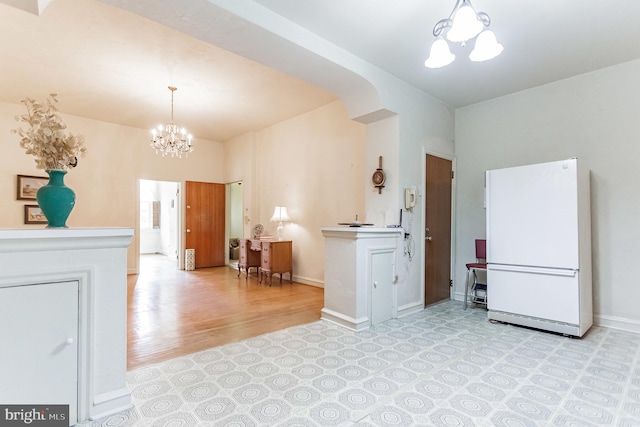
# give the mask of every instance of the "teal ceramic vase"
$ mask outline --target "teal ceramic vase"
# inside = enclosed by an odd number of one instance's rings
[[[47,219],[48,223],[47,228],[67,228],[66,222],[75,204],[75,192],[64,184],[64,177],[67,172],[63,170],[46,170],[49,176],[49,180],[48,184],[42,187],[37,191],[36,198],[40,209]]]

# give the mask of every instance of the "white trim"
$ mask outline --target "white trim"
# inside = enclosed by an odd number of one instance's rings
[[[640,321],[633,319],[620,317],[616,316],[602,315],[594,315],[594,324],[600,326],[614,329],[627,331],[636,333],[640,333]]]
[[[90,249],[111,248],[121,248],[129,246],[133,236],[134,230],[130,228],[70,228],[66,229],[14,229],[0,230],[0,253],[35,252]]]
[[[354,331],[360,331],[368,329],[370,325],[370,319],[365,317],[366,318],[355,319],[351,317],[326,308],[321,309],[321,319],[328,321],[347,328]]]
[[[293,277],[293,281],[297,283],[303,284],[320,288],[324,288],[324,281],[317,280],[299,276],[294,275]]]
[[[127,387],[122,387],[122,388],[98,395],[95,396],[93,404],[94,411],[90,415],[89,420],[95,420],[118,413],[133,407],[131,401],[130,392]]]
[[[424,310],[424,303],[419,301],[415,302],[398,307],[398,313],[397,317],[399,318],[407,316],[418,312]]]

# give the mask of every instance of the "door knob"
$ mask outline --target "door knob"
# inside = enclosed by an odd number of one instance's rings
[[[378,288],[377,287],[378,282],[376,281],[373,282],[374,288]]]
[[[65,342],[67,344],[65,345],[69,345],[73,344],[74,340],[73,338],[67,338]]]
[[[428,241],[432,241],[432,237],[430,236],[428,236],[424,239]]]
[[[187,229],[186,232],[189,233],[192,231],[189,229]]]

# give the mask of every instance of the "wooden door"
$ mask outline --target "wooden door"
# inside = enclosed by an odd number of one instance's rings
[[[220,266],[225,265],[225,194],[226,188],[224,184],[187,181],[185,189],[186,211],[185,219],[186,231],[186,249],[195,249],[195,268]]]
[[[450,276],[451,256],[451,229],[452,165],[451,161],[426,154],[425,218],[425,306],[433,304],[450,298],[450,292],[451,280]]]

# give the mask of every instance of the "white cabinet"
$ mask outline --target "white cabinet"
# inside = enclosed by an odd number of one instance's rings
[[[374,325],[385,321],[391,319],[397,315],[397,310],[395,310],[395,303],[396,297],[393,284],[394,280],[395,251],[388,250],[384,251],[376,251],[371,253],[371,280],[372,284],[371,293],[371,324]]]
[[[5,387],[0,388],[0,401],[4,404],[58,404],[69,405],[70,426],[75,424],[77,419],[78,319],[78,281],[0,288],[0,340],[3,344],[3,350],[0,354],[0,376]]]
[[[395,266],[398,244],[401,237],[401,229],[365,227],[323,227],[321,230],[325,239],[325,266],[324,305],[320,318],[334,322],[354,330],[361,330],[397,316],[397,296],[395,282]]]
[[[133,229],[114,228],[100,229],[42,229],[0,230],[0,402],[26,404],[70,404],[70,424],[82,423],[118,412],[131,407],[131,396],[126,384],[127,249],[133,236]]]

